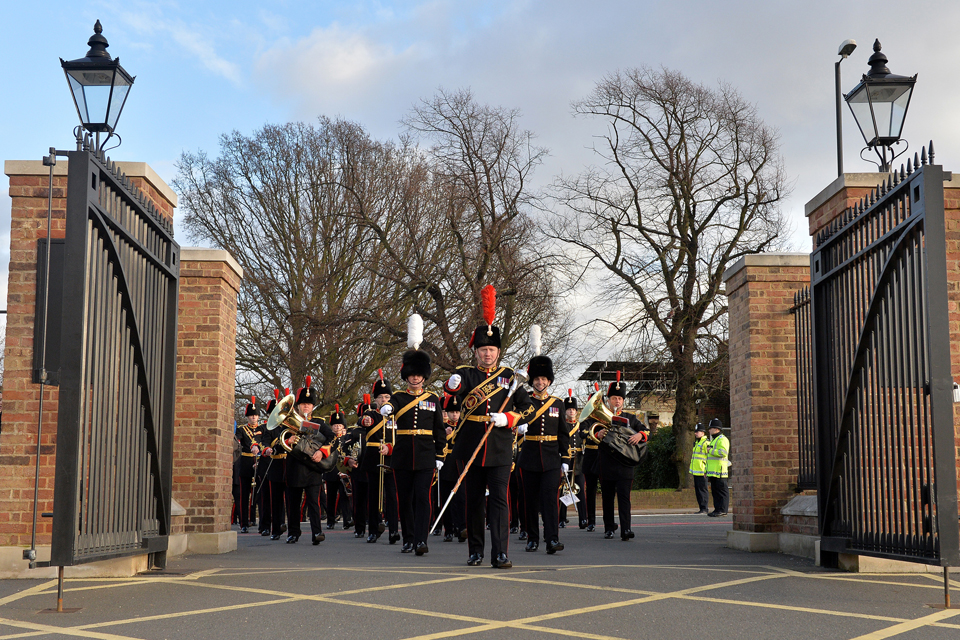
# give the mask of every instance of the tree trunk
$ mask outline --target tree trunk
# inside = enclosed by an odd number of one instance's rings
[[[679,488],[687,488],[692,487],[692,477],[688,474],[694,439],[692,429],[695,425],[697,419],[694,392],[696,381],[696,369],[692,359],[684,354],[675,363],[677,372],[676,405],[673,422],[673,427],[676,440],[676,447],[673,458],[675,463],[680,481]]]

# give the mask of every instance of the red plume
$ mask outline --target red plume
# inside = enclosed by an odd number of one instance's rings
[[[371,400],[370,394],[364,394],[363,399],[363,401],[365,405],[369,405],[370,403],[370,398]]]
[[[379,378],[382,384],[384,378],[383,377],[382,369],[378,369],[377,371],[378,371]]]
[[[495,320],[496,306],[496,289],[491,285],[487,285],[481,289],[481,301],[483,318],[488,327],[492,326]]]
[[[307,375],[306,378],[306,385],[305,385],[308,389],[311,385],[312,381],[312,377],[309,375]]]
[[[568,394],[571,399],[573,397],[572,388],[568,388]]]
[[[255,396],[251,396],[251,404],[256,404],[256,398]]]
[[[274,391],[274,395],[276,400],[279,400],[280,395],[280,391],[279,389],[275,389]]]
[[[594,383],[595,389],[597,391],[599,391],[600,390],[599,383],[597,382]]]
[[[288,395],[290,395],[290,389],[289,387],[285,387],[284,392],[285,396]]]
[[[619,382],[621,381],[621,371],[619,370],[617,370],[616,375],[616,380],[619,386]]]
[[[336,405],[335,403],[335,413],[339,413],[340,411],[338,402]]]

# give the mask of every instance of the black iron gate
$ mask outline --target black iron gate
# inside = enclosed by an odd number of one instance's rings
[[[172,227],[103,153],[69,152],[68,184],[64,257],[59,396],[51,565],[66,566],[121,556],[150,553],[153,566],[164,566],[170,523],[170,508],[179,261],[179,246],[173,239]]]
[[[943,189],[944,171],[933,163],[932,143],[927,163],[927,149],[819,235],[811,259],[811,304],[813,316],[813,358],[819,514],[822,552],[863,554],[944,566],[960,565],[956,471],[947,295]]]

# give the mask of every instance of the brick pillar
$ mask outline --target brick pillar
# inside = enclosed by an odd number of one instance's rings
[[[178,333],[177,384],[177,406],[175,425],[173,498],[185,508],[184,532],[187,536],[186,550],[207,553],[219,553],[236,549],[236,532],[231,532],[230,519],[232,504],[232,448],[234,413],[235,351],[237,297],[243,270],[227,251],[183,247],[181,252]]]
[[[777,549],[776,534],[782,530],[782,519],[779,511],[795,494],[798,469],[798,452],[794,321],[789,312],[796,292],[810,282],[809,254],[762,254],[746,256],[725,272],[729,314],[731,469],[731,489],[734,532],[774,534],[766,537],[740,536],[741,543],[730,541],[731,546],[752,550]]]
[[[21,549],[30,545],[32,528],[40,385],[32,382],[37,272],[38,240],[47,236],[46,224],[49,171],[40,161],[5,161],[4,170],[9,179],[11,203],[10,260],[8,279],[6,340],[4,356],[4,410],[2,430],[0,434],[0,466],[4,471],[0,476],[0,577],[42,577],[37,569],[27,575],[27,563],[21,559]],[[57,387],[47,386],[44,393],[38,501],[37,536],[39,559],[49,559],[51,520],[38,515],[53,510],[53,498],[58,392]],[[177,200],[176,195],[146,163],[117,162],[118,166],[145,194],[165,217],[172,219]],[[67,177],[67,160],[60,159],[54,168],[51,237],[64,238]]]
[[[944,183],[945,233],[947,264],[948,307],[950,320],[950,346],[952,375],[955,382],[960,382],[960,176],[954,174],[949,181]],[[957,463],[958,491],[958,503],[960,503],[960,408],[954,406],[955,457]]]

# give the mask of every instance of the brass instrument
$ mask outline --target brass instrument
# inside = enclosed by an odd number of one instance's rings
[[[588,419],[592,419],[596,422],[589,428],[588,437],[595,442],[602,444],[615,460],[627,466],[636,466],[640,459],[640,449],[628,442],[629,438],[638,433],[631,428],[622,424],[617,424],[613,412],[602,402],[602,393],[598,390],[587,402],[580,414],[579,421],[582,422]],[[599,429],[607,430],[602,439],[597,438],[595,432]]]
[[[291,393],[279,401],[268,419],[267,430],[271,432],[280,429],[278,439],[279,447],[316,472],[325,473],[333,469],[339,458],[336,449],[331,450],[331,454],[318,463],[313,460],[312,456],[321,446],[312,437],[301,437],[310,435],[314,430],[304,425],[305,421],[294,408],[295,397]],[[311,418],[318,415],[315,410]]]

